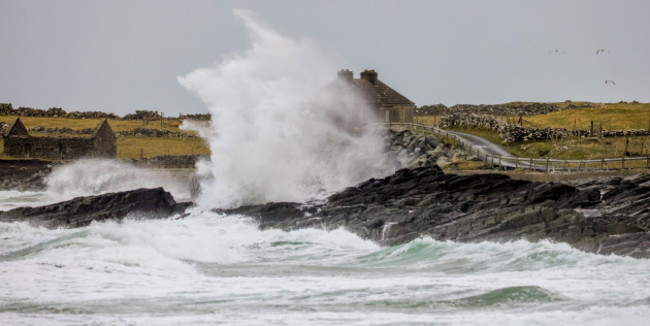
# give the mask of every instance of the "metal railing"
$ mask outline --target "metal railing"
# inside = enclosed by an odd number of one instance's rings
[[[435,127],[413,123],[382,123],[380,124],[389,127],[403,127],[410,130],[428,132],[452,140],[453,144],[474,155],[487,166],[495,168],[500,167],[506,169],[520,169],[547,172],[567,172],[590,171],[605,171],[635,169],[650,169],[650,156],[640,157],[627,157],[603,159],[573,160],[549,159],[550,158],[541,159],[527,158],[512,156],[495,155],[483,151],[480,146],[473,145],[453,132]]]

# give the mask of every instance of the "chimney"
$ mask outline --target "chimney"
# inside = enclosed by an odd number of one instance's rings
[[[363,70],[365,71],[361,72],[361,79],[367,80],[368,81],[372,84],[375,84],[377,80],[378,75],[376,71],[375,73],[375,70]]]
[[[337,74],[339,80],[350,81],[352,81],[353,77],[353,72],[347,69],[341,69]]]

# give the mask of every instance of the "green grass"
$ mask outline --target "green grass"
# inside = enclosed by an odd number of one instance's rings
[[[195,155],[199,154],[206,155],[210,153],[207,144],[201,138],[168,138],[138,137],[126,136],[117,138],[117,144],[118,158],[125,159],[140,159],[141,155],[141,150],[143,158],[166,155]]]
[[[41,117],[19,117],[23,123],[28,129],[32,127],[41,126],[45,128],[61,128],[66,127],[74,130],[78,130],[88,128],[95,128],[103,119],[73,119],[63,118]],[[132,130],[136,128],[143,128],[165,130],[176,132],[180,131],[179,127],[182,121],[174,119],[159,121],[152,121],[145,124],[142,120],[117,120],[109,119],[108,121],[113,131],[115,132]],[[18,116],[0,116],[0,121],[12,124]],[[195,132],[183,130],[186,133],[192,134]]]
[[[493,142],[501,145],[509,152],[516,156],[530,158],[542,158],[575,160],[588,159],[619,158],[624,156],[626,141],[626,137],[615,137],[592,140],[577,137],[563,140],[553,141],[539,141],[508,143],[503,143],[497,132],[489,130],[477,128],[455,128],[450,130],[473,134],[487,139]],[[650,137],[646,136],[640,137],[629,137],[627,148],[629,156],[647,156],[650,152]]]
[[[528,117],[523,117],[524,126],[543,128],[547,127],[556,128],[576,129],[589,130],[591,127],[591,121],[594,121],[594,130],[598,130],[600,124],[604,129],[611,130],[650,129],[650,103],[609,103],[607,104],[594,104],[597,108],[591,108],[568,110],[554,112],[547,114]]]
[[[593,141],[583,138],[575,137],[556,141],[542,141],[524,142],[504,144],[496,132],[478,128],[454,128],[453,130],[475,134],[503,146],[511,153],[517,156],[532,158],[545,158],[574,160],[587,159],[616,158],[625,156],[626,140],[628,156],[645,156],[649,154],[650,137],[643,136],[637,137],[616,137],[600,139]],[[524,126],[539,128],[560,128],[590,130],[592,120],[596,132],[601,124],[603,129],[612,130],[650,129],[650,103],[607,103],[569,102],[554,103],[562,108],[571,104],[576,105],[590,105],[594,108],[573,109],[522,118]],[[416,116],[413,122],[429,125],[440,120],[440,116]],[[496,116],[496,119],[504,121],[509,119],[514,123],[513,117]]]
[[[169,137],[165,138],[122,136],[117,136],[117,145],[118,159],[139,159],[141,155],[141,149],[144,158],[163,155],[178,155],[209,154],[208,145],[201,139],[197,137],[187,138],[175,138]],[[39,126],[46,128],[61,128],[66,127],[75,130],[95,128],[103,119],[76,119],[41,117],[19,117],[27,128]],[[164,130],[179,132],[179,126],[182,121],[173,118],[173,120],[153,121],[146,124],[139,120],[109,120],[110,125],[114,132],[127,131],[137,128],[144,128]],[[42,136],[63,137],[67,136],[82,137],[87,137],[91,135],[67,135],[31,132],[29,133],[34,136]],[[17,116],[0,116],[0,121],[13,123]],[[3,150],[3,141],[0,139],[0,154]],[[182,130],[182,132],[197,135],[192,131]]]
[[[555,104],[561,108],[565,108],[569,105],[589,105],[593,108],[573,109],[549,113],[535,116],[523,117],[523,125],[528,127],[543,128],[549,127],[556,128],[576,129],[589,130],[591,127],[591,121],[594,121],[594,130],[597,130],[601,124],[603,129],[610,130],[650,129],[650,103],[602,103],[580,102],[560,102]],[[441,116],[415,116],[413,122],[428,125],[432,125],[436,122],[440,121]],[[518,117],[495,116],[497,120],[516,122]],[[527,102],[513,102],[512,104],[519,104]]]
[[[451,162],[446,166],[445,167],[446,169],[455,170],[473,170],[484,169],[486,168],[483,163],[484,162],[479,161],[459,160]]]

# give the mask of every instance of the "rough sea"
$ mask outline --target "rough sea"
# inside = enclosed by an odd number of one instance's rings
[[[52,230],[33,227],[25,223],[0,223],[0,325],[417,325],[648,325],[650,313],[650,260],[615,256],[603,256],[576,251],[567,245],[547,242],[466,243],[444,242],[423,238],[396,247],[382,247],[342,229],[333,230],[307,229],[287,232],[279,230],[259,230],[253,220],[244,216],[227,216],[196,210],[185,219],[142,220],[135,216],[122,222],[94,223],[85,228]],[[60,200],[47,192],[36,193],[0,192],[0,211],[23,205],[35,205]]]

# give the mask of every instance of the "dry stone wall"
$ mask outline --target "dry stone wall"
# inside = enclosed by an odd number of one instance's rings
[[[162,156],[157,156],[148,158],[144,158],[139,160],[131,160],[135,165],[143,167],[158,168],[194,168],[197,162],[201,159],[205,157],[204,155],[166,155]]]
[[[650,130],[619,130],[615,131],[603,130],[594,130],[593,134],[590,130],[570,130],[563,128],[532,128],[497,120],[494,116],[482,114],[452,114],[441,118],[439,126],[443,128],[463,127],[480,128],[498,132],[500,137],[507,143],[513,142],[532,141],[541,141],[553,139],[558,139],[570,137],[610,137],[633,136],[650,136]]]
[[[46,110],[27,107],[20,107],[16,109],[13,108],[12,104],[8,103],[0,103],[0,115],[5,116],[43,117],[77,118],[80,119],[86,118],[103,119],[119,119],[120,117],[112,113],[107,113],[99,111],[86,111],[82,112],[78,111],[67,112],[61,108],[53,107]]]
[[[127,136],[150,137],[163,137],[186,138],[194,138],[198,137],[197,135],[183,132],[175,132],[167,130],[152,129],[146,128],[134,128],[136,129],[125,131],[121,131],[116,134],[119,136]]]
[[[416,115],[440,115],[463,114],[484,114],[500,116],[530,116],[549,113],[563,110],[592,107],[592,104],[570,104],[562,109],[558,105],[550,103],[508,103],[506,104],[499,104],[489,105],[481,104],[477,105],[469,104],[459,104],[448,107],[442,104],[430,105],[422,106],[416,109]]]

